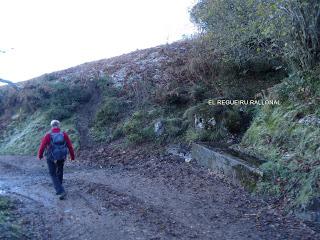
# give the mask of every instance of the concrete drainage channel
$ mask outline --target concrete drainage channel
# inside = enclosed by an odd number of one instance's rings
[[[248,190],[252,190],[259,178],[263,176],[263,172],[258,168],[260,164],[262,164],[261,160],[256,159],[251,157],[241,158],[237,157],[230,153],[227,148],[213,147],[203,144],[193,142],[191,152],[192,159],[196,160],[196,162],[202,166],[206,167],[216,172],[221,173],[230,178],[234,184],[245,186]]]
[[[237,156],[225,147],[214,147],[207,145],[204,143],[193,143],[191,148],[191,152],[185,147],[178,145],[172,145],[166,149],[169,154],[181,157],[185,162],[196,161],[196,163],[209,169],[215,172],[220,173],[230,178],[234,184],[239,185],[246,187],[250,190],[255,186],[258,179],[264,175],[258,166],[265,161],[260,160],[247,156]]]
[[[253,190],[258,180],[263,176],[263,172],[259,168],[260,165],[266,161],[258,159],[246,155],[234,152],[226,148],[216,147],[209,146],[204,143],[193,143],[191,150],[191,156],[192,160],[195,160],[198,164],[214,171],[222,174],[230,178],[234,184],[244,186],[248,191]],[[316,228],[320,230],[320,200],[313,209],[296,212],[295,215],[302,220],[316,226]]]

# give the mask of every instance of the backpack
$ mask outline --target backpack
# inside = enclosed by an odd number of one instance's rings
[[[48,149],[48,155],[50,159],[54,161],[57,160],[65,160],[67,156],[68,152],[66,141],[65,141],[63,132],[53,133],[52,131],[50,134],[50,145]]]

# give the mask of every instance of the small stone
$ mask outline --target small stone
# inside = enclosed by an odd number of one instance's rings
[[[306,125],[313,125],[320,126],[320,118],[315,115],[309,115],[307,116],[306,116],[299,120],[298,123]]]
[[[201,117],[197,117],[196,114],[194,118],[195,128],[198,129],[204,129],[205,127],[204,119]]]
[[[154,131],[157,137],[158,136],[159,136],[163,134],[164,132],[164,124],[162,120],[160,120],[156,122],[154,126]]]
[[[208,122],[209,125],[214,126],[216,125],[216,120],[213,118],[211,118]]]

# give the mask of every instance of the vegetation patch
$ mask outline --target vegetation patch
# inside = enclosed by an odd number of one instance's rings
[[[48,120],[57,119],[61,121],[72,117],[79,107],[89,101],[91,97],[91,94],[89,90],[80,86],[74,85],[76,86],[70,86],[62,82],[56,83],[48,83],[48,88],[50,88],[50,94],[48,94],[48,98],[44,98],[44,99],[40,107],[46,111],[46,116]]]
[[[157,115],[156,112],[150,111],[138,111],[133,113],[131,117],[124,123],[123,127],[123,131],[129,143],[140,143],[148,141],[153,140],[155,139],[155,135],[154,130],[153,121]]]
[[[43,112],[39,111],[29,116],[26,116],[12,120],[8,126],[1,132],[0,139],[0,154],[5,155],[5,154],[20,155],[36,155],[42,138],[46,132],[50,131],[50,123]],[[62,130],[65,130],[69,135],[77,149],[79,145],[78,135],[74,127],[73,119],[66,119],[62,121]]]
[[[16,221],[15,217],[12,215],[12,211],[14,207],[10,201],[6,197],[0,196],[0,238],[3,239],[13,239],[11,240],[20,239],[28,239],[24,232],[22,230],[20,226],[15,223]]]
[[[132,108],[130,102],[123,94],[120,89],[116,88],[113,84],[109,78],[103,78],[98,81],[98,85],[102,92],[103,97],[103,101],[95,116],[93,120],[92,126],[90,128],[90,133],[96,141],[102,142],[104,141],[108,142],[109,141],[114,140],[123,136],[123,125],[125,120],[129,115]]]
[[[309,71],[292,76],[279,85],[274,87],[269,97],[272,98],[276,97],[281,99],[281,105],[277,106],[264,106],[243,138],[241,145],[256,155],[260,155],[269,160],[264,164],[261,167],[265,173],[265,177],[258,186],[259,191],[265,193],[272,193],[289,202],[290,206],[306,208],[315,199],[320,197],[320,184],[319,180],[320,172],[320,115],[319,100],[320,94],[319,89],[320,85],[319,72],[319,68],[313,71]]]

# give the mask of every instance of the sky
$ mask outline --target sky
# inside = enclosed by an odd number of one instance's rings
[[[27,80],[40,75],[74,66],[82,63],[115,56],[133,51],[172,42],[181,39],[185,35],[190,35],[196,30],[190,21],[188,10],[194,5],[195,0],[26,0],[0,0],[0,78],[10,80],[15,82]]]

